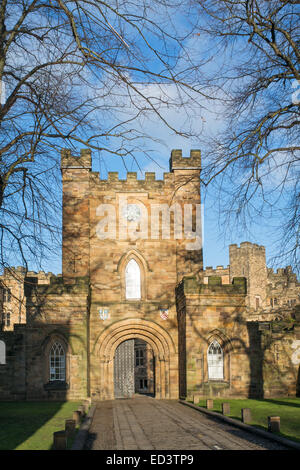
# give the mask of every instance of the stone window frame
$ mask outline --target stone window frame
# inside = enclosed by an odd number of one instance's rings
[[[13,312],[4,310],[2,314],[2,323],[4,327],[9,327],[11,326],[12,314],[12,313]]]
[[[61,334],[57,333],[53,333],[47,338],[44,347],[43,355],[44,362],[43,360],[44,366],[43,368],[44,372],[44,384],[48,384],[55,385],[55,383],[60,384],[69,384],[70,380],[70,350],[69,345],[65,337]],[[65,381],[59,380],[50,381],[50,352],[52,348],[55,343],[60,343],[64,351],[65,355]]]
[[[60,341],[55,341],[52,345],[50,349],[49,356],[49,362],[50,372],[49,374],[50,378],[50,382],[58,380],[66,383],[66,352],[63,346]],[[51,369],[55,369],[55,371],[51,373]],[[54,378],[52,377],[54,374]]]
[[[6,303],[10,303],[11,301],[11,289],[9,288],[4,288],[3,291],[3,302]]]
[[[217,339],[213,339],[210,343],[207,349],[207,362],[208,376],[208,380],[211,381],[223,381],[224,379],[224,352],[222,347]],[[210,371],[209,363],[209,359],[211,355],[210,352],[211,348],[215,346],[219,348],[221,352],[222,364],[222,377],[215,377],[217,376],[210,377],[210,374],[209,369]]]
[[[255,311],[258,311],[261,307],[262,302],[261,301],[261,296],[259,295],[255,295]]]
[[[214,383],[218,382],[225,383],[230,383],[231,372],[230,369],[230,359],[231,353],[233,349],[230,339],[225,335],[218,331],[214,331],[209,334],[206,340],[205,349],[203,356],[206,358],[203,362],[203,374],[204,382],[206,383],[210,382]],[[208,349],[211,344],[215,339],[218,342],[223,352],[223,379],[210,379],[208,375],[208,366],[207,355]]]
[[[123,254],[119,261],[118,265],[117,270],[119,274],[121,283],[121,300],[130,303],[135,302],[139,302],[147,299],[147,274],[150,270],[148,265],[142,254],[135,250],[131,250]],[[127,265],[131,259],[134,259],[138,265],[140,269],[141,294],[141,297],[138,299],[126,299],[126,291],[125,274],[125,270]]]

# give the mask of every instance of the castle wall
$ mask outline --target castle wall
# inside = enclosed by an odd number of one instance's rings
[[[275,309],[279,307],[292,307],[300,303],[300,284],[297,279],[296,274],[293,273],[291,267],[290,266],[278,269],[276,273],[274,273],[273,269],[268,269],[268,278],[267,295],[269,307]]]
[[[5,331],[13,331],[14,327],[14,324],[22,323],[26,323],[26,302],[24,290],[24,285],[25,269],[21,267],[10,269],[6,268],[2,276],[0,276],[0,285],[2,288],[2,302],[1,317],[2,329]],[[5,295],[3,291],[9,291],[9,295]]]
[[[0,400],[24,400],[26,396],[26,325],[15,325],[14,330],[12,331],[0,331],[0,341],[4,341],[6,351],[5,364],[0,364]]]
[[[47,400],[78,399],[90,396],[95,400],[114,399],[114,358],[117,347],[126,340],[146,341],[148,351],[153,351],[153,385],[156,398],[174,399],[198,393],[203,395],[247,397],[277,396],[281,394],[294,395],[299,388],[300,341],[299,316],[295,309],[299,303],[300,285],[290,268],[274,272],[266,269],[265,248],[248,242],[229,246],[230,266],[203,269],[202,239],[191,239],[185,224],[195,232],[197,216],[201,221],[200,206],[200,151],[191,151],[190,158],[183,158],[180,150],[171,151],[170,172],[164,174],[164,180],[155,180],[155,173],[146,173],[144,180],[137,180],[137,173],[129,172],[125,180],[120,180],[117,173],[108,173],[108,180],[101,180],[98,173],[92,172],[91,153],[84,149],[77,158],[64,149],[61,160],[63,188],[63,274],[55,277],[48,273],[25,272],[23,268],[7,271],[0,278],[2,288],[6,285],[12,289],[12,324],[8,327],[2,326],[0,338],[6,345],[6,364],[0,364],[0,399],[43,399]],[[59,341],[66,352],[66,381],[50,380],[49,363],[50,348]],[[140,272],[141,289],[139,298],[126,298],[126,265],[134,259]],[[208,349],[213,344],[222,351],[222,378],[211,378]],[[133,215],[126,219],[128,206],[134,207]],[[278,305],[270,303],[278,297]],[[2,302],[1,310],[8,307]]]
[[[92,172],[89,156],[84,152],[77,159],[66,153],[62,153],[62,164],[64,203],[64,223],[63,278],[65,282],[72,282],[79,275],[89,275],[91,294],[90,326],[89,341],[91,354],[90,371],[91,394],[96,398],[111,398],[112,387],[107,391],[102,390],[101,363],[102,359],[99,355],[99,339],[111,325],[118,324],[123,321],[130,321],[131,330],[142,336],[139,321],[152,326],[154,332],[162,328],[175,346],[178,342],[178,328],[174,293],[176,285],[183,275],[192,273],[197,276],[202,270],[202,244],[195,250],[187,250],[187,245],[193,241],[186,238],[184,233],[185,205],[189,205],[192,210],[195,225],[196,205],[200,205],[200,151],[192,151],[189,158],[183,158],[180,151],[172,151],[170,163],[170,173],[164,173],[164,180],[155,180],[155,173],[145,173],[145,180],[137,180],[137,173],[128,173],[126,180],[120,180],[117,173],[108,173],[108,180],[101,180],[98,173]],[[142,284],[141,299],[134,301],[125,298],[125,268],[129,259],[134,259],[140,267]],[[170,377],[166,386],[168,390],[157,379],[157,393],[172,398],[178,397],[178,356],[176,351],[174,356],[167,358]],[[182,238],[176,238],[174,224],[177,215],[172,214],[170,220],[170,236],[165,238],[161,219],[157,218],[158,225],[153,225],[154,213],[159,215],[158,209],[168,210],[172,206],[180,209]],[[142,216],[139,222],[124,220],[123,211],[127,205],[136,205]],[[114,364],[109,364],[104,372],[107,384]],[[77,252],[75,264],[70,261],[69,249]],[[168,319],[164,320],[160,317],[161,309],[168,309]],[[105,310],[109,317],[102,320],[99,313]],[[109,224],[108,215],[115,224],[112,228]]]
[[[222,284],[230,284],[230,266],[225,267],[221,265],[217,265],[215,269],[212,267],[206,267],[203,272],[203,282],[204,284],[208,284],[208,278],[212,276],[216,276],[221,277]]]
[[[88,393],[87,356],[87,334],[88,284],[83,278],[72,285],[64,285],[61,278],[52,277],[50,285],[39,284],[27,286],[27,323],[23,325],[15,325],[13,331],[7,332],[0,332],[0,337],[6,344],[7,365],[0,365],[0,399],[18,399],[37,400],[55,400],[78,399],[86,397]],[[64,345],[66,353],[66,383],[51,383],[49,379],[49,355],[51,346],[57,341]]]
[[[237,397],[247,397],[258,398],[285,395],[295,396],[299,387],[300,341],[300,326],[299,319],[288,322],[271,322],[249,321],[249,317],[246,307],[246,279],[234,278],[232,285],[221,285],[221,278],[215,277],[208,277],[208,284],[201,284],[194,278],[185,278],[177,288],[176,293],[179,322],[180,380],[180,397],[191,397],[194,393],[206,396]],[[216,340],[223,350],[223,379],[210,379],[208,372],[208,349],[211,343]]]
[[[53,277],[49,286],[38,285],[32,291],[27,303],[27,321],[28,329],[26,337],[27,343],[27,399],[34,399],[40,398],[49,399],[76,399],[85,397],[89,394],[88,385],[88,352],[87,337],[89,313],[88,299],[89,295],[89,284],[86,278],[78,278],[73,285],[64,284],[62,278]],[[49,355],[50,347],[57,340],[64,345],[66,353],[66,387],[61,390],[59,384],[52,384],[49,379]]]

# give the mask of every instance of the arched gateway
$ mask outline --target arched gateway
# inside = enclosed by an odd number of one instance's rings
[[[156,398],[178,398],[178,353],[174,343],[169,333],[160,326],[153,322],[141,319],[134,318],[125,320],[111,324],[99,337],[97,343],[94,353],[94,361],[100,361],[100,366],[99,375],[94,377],[91,384],[92,394],[99,395],[97,398],[102,399],[115,399],[115,382],[116,378],[114,373],[115,367],[115,355],[119,346],[129,340],[141,340],[147,343],[153,352],[154,358],[154,374],[155,378],[154,393]]]
[[[129,339],[119,344],[115,352],[114,361],[114,394],[115,398],[130,398],[135,394],[155,396],[155,358],[152,347],[145,341],[140,339],[134,338],[136,339]]]

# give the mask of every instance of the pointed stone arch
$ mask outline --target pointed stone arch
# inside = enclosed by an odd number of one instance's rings
[[[233,349],[232,341],[231,340],[224,332],[219,329],[215,329],[208,333],[206,340],[207,342],[208,347],[213,340],[216,340],[220,345],[223,350],[223,351],[227,353],[232,351]]]
[[[114,362],[114,358],[117,347],[123,342],[129,339],[141,339],[148,343],[152,348],[155,356],[155,398],[178,399],[178,351],[173,341],[168,332],[154,322],[133,318],[114,323],[104,330],[98,338],[93,353],[95,356],[95,361],[100,365],[98,377],[94,377],[95,382],[92,385],[92,389],[96,390],[96,399],[114,399],[114,377],[113,372]]]
[[[72,353],[69,342],[65,335],[61,332],[57,330],[54,330],[48,334],[44,339],[41,344],[41,348],[43,356],[43,380],[44,384],[50,383],[50,376],[49,363],[50,353],[52,346],[56,343],[60,344],[64,351],[65,355],[65,381],[69,383],[70,377],[70,356]]]
[[[149,265],[147,261],[141,253],[140,251],[133,249],[131,249],[122,255],[118,263],[117,267],[117,271],[120,272],[124,269],[124,265],[132,258],[134,258],[137,262],[141,264],[145,270],[146,271],[150,271]]]

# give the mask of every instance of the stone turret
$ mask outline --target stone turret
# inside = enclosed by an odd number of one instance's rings
[[[87,149],[81,149],[80,152],[80,156],[73,156],[70,149],[62,149],[61,154],[61,169],[71,168],[76,169],[82,169],[82,168],[91,170],[92,166],[91,150]]]
[[[230,270],[230,282],[235,277],[246,277],[247,281],[248,300],[247,301],[248,307],[258,310],[266,306],[267,298],[267,274],[265,248],[264,246],[260,246],[249,242],[242,242],[239,247],[235,244],[229,246]]]
[[[170,163],[170,171],[179,170],[200,170],[201,168],[201,154],[200,150],[191,150],[190,153],[190,157],[186,158],[182,156],[182,150],[172,150],[171,154]]]

